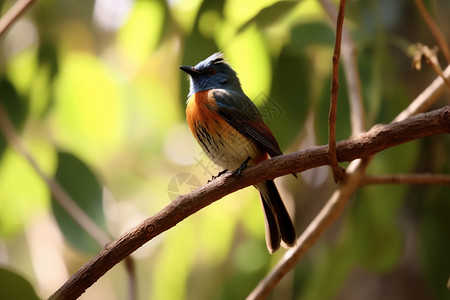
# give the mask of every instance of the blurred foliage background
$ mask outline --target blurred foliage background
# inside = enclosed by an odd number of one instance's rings
[[[26,146],[46,173],[57,179],[101,229],[116,237],[169,204],[177,196],[203,184],[220,170],[209,162],[187,129],[184,113],[188,90],[188,79],[178,68],[181,64],[194,65],[216,51],[222,51],[239,74],[244,90],[256,103],[286,153],[326,142],[334,30],[319,1],[233,0],[206,1],[196,0],[97,0],[93,1],[39,0],[0,40],[0,99]],[[276,289],[271,297],[278,299],[450,299],[446,285],[450,275],[450,188],[446,186],[369,186],[357,191],[345,213]],[[271,256],[265,248],[263,219],[257,193],[252,187],[230,195],[189,218],[134,253],[138,283],[138,299],[243,299],[284,253],[284,249]],[[0,134],[0,299],[46,298],[102,248],[79,228],[52,198],[48,188],[25,160],[6,144],[4,137]],[[419,72],[410,68],[415,43],[420,42],[431,47],[436,44],[412,0],[348,1],[345,24],[355,41],[368,128],[377,123],[388,123],[416,97],[436,76],[427,65]],[[450,173],[450,136],[440,135],[413,142],[383,152],[376,156],[368,172],[374,174],[423,172]],[[277,180],[282,196],[290,207],[299,235],[336,188],[327,167],[306,171],[299,180],[287,176]],[[105,275],[84,294],[80,299],[127,299],[127,275],[122,262]],[[345,78],[341,75],[338,108],[337,139],[347,139],[351,135]],[[446,37],[450,41],[450,1],[433,0],[424,2]],[[14,1],[0,1],[2,16]],[[449,102],[448,92],[434,107],[439,108]]]

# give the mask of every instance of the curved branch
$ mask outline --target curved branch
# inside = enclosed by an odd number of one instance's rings
[[[173,202],[120,237],[115,241],[105,246],[103,250],[80,269],[57,291],[49,299],[76,299],[91,285],[116,264],[125,258],[145,243],[174,226],[192,214],[232,192],[265,180],[293,173],[301,172],[308,169],[328,164],[328,146],[316,146],[305,150],[272,158],[257,165],[243,170],[240,176],[235,176],[230,173],[225,174],[208,184],[188,194],[177,197]],[[337,156],[339,161],[350,161],[363,157],[368,157],[382,150],[417,139],[439,133],[450,133],[450,105],[441,109],[415,116],[403,121],[386,125],[377,126],[368,132],[348,140],[337,142]],[[348,172],[352,172],[351,164]]]

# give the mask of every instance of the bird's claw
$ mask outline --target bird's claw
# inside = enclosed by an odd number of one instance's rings
[[[208,183],[212,182],[214,180],[227,172],[229,171],[226,169],[225,169],[221,171],[215,176],[214,175],[206,182]]]
[[[251,158],[252,157],[247,157],[247,158],[233,173],[233,174],[238,175],[240,175],[243,170],[247,167],[247,164]]]

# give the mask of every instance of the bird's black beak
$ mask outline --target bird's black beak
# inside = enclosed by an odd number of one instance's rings
[[[180,69],[192,76],[198,75],[201,73],[198,70],[193,67],[189,66],[188,66],[182,65],[184,66],[180,66]]]

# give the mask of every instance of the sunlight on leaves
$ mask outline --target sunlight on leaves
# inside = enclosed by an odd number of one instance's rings
[[[157,46],[162,33],[164,21],[164,9],[162,3],[159,1],[153,0],[151,1],[135,1],[134,6],[128,20],[123,27],[119,30],[118,41],[118,45],[125,55],[129,62],[137,66],[145,61],[149,55]]]
[[[56,84],[56,103],[52,115],[52,123],[55,136],[60,144],[90,159],[106,159],[105,148],[110,155],[119,145],[124,137],[124,128],[125,124],[124,115],[125,109],[118,85],[119,83],[99,60],[88,54],[74,53],[66,56],[61,65],[61,71]]]
[[[154,279],[153,278],[152,298],[157,299],[163,299],[172,300],[185,299],[187,288],[188,277],[193,265],[194,250],[197,244],[196,240],[195,225],[192,220],[183,222],[183,227],[177,227],[166,235],[163,246],[157,258],[157,262],[153,273]]]
[[[228,61],[238,74],[244,91],[252,100],[262,93],[268,93],[270,87],[271,75],[271,65],[268,50],[264,41],[262,34],[257,30],[255,26],[252,26],[234,38],[230,41],[222,40],[218,42],[224,43],[223,48],[227,56]]]
[[[36,61],[37,63],[36,51],[33,49],[29,49],[16,55],[8,61],[7,70],[8,75],[10,79],[14,84],[19,93],[23,94],[27,92],[34,78],[37,67]]]
[[[48,206],[49,200],[49,190],[43,181],[36,173],[25,159],[10,148],[5,151],[0,166],[0,235],[4,236],[14,234],[23,227],[34,214],[45,211]],[[26,145],[32,149],[32,154],[44,170],[48,172],[54,168],[55,162],[54,149],[44,142],[40,141],[34,141]]]
[[[191,0],[187,1],[181,0],[169,0],[168,3],[175,19],[179,24],[183,30],[187,33],[191,32],[199,9],[202,4],[203,0]]]

